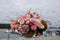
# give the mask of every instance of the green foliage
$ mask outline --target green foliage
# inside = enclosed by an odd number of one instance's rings
[[[0,29],[10,29],[10,24],[0,24]]]
[[[41,23],[46,27],[42,30],[45,31],[47,29],[47,25],[46,21],[42,20]]]

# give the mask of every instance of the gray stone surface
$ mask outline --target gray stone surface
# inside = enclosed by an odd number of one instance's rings
[[[54,36],[56,37],[46,37],[34,38],[22,38],[24,37],[16,38],[8,38],[10,39],[6,38],[0,39],[1,40],[60,40],[60,37],[58,36]]]
[[[60,36],[49,36],[43,37],[45,36],[40,36],[39,38],[35,37],[37,38],[25,38],[20,36],[20,35],[12,33],[8,33],[4,32],[8,29],[0,29],[0,40],[60,40]]]
[[[11,33],[6,33],[6,30],[8,29],[0,29],[0,38],[9,38],[7,37],[12,38],[16,38],[20,36],[19,34]]]

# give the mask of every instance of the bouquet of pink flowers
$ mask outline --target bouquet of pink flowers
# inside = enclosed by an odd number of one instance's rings
[[[38,37],[38,33],[40,33],[41,33],[47,29],[47,23],[43,20],[40,18],[39,14],[33,13],[31,13],[30,11],[25,15],[21,15],[23,16],[19,17],[15,20],[11,20],[12,23],[11,27],[11,31],[12,30],[16,29],[17,30],[23,34],[31,34],[33,33],[33,36],[35,33]],[[19,21],[19,25],[18,23]],[[43,21],[43,22],[42,23],[42,21]],[[45,24],[44,25],[44,23],[45,23]],[[45,25],[46,25],[46,26],[45,27]],[[40,35],[41,34],[39,34],[39,35]],[[27,36],[28,35],[26,35],[26,36]]]

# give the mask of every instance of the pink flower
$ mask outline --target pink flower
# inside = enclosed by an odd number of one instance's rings
[[[37,28],[35,25],[31,27],[32,30],[36,30]]]
[[[11,29],[13,30],[14,29],[18,29],[18,24],[14,24],[16,25],[11,25]]]

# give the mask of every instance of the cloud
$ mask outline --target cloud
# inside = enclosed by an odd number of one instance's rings
[[[27,10],[29,10],[30,8],[32,8],[32,11],[35,11],[38,13],[42,16],[42,18],[47,19],[47,18],[51,20],[56,19],[57,18],[57,20],[60,20],[59,16],[60,17],[60,1],[59,0],[0,0],[0,18],[5,17],[5,16],[10,16],[14,18],[14,17],[17,17],[17,15],[16,14],[21,14],[25,12],[26,14]],[[0,19],[1,20],[1,19]],[[1,21],[0,22],[1,22]]]

